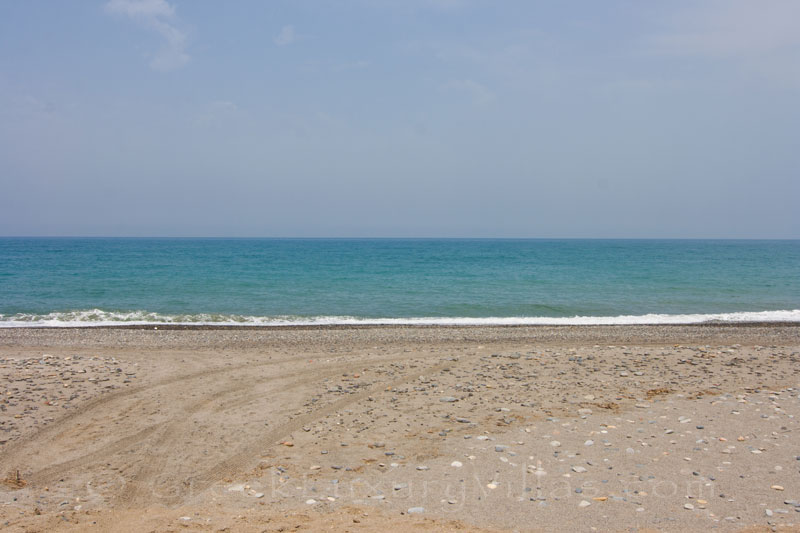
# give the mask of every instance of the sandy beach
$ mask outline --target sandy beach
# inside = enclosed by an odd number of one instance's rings
[[[800,530],[800,326],[789,324],[746,324],[742,325],[551,327],[111,328],[0,329],[0,464],[5,481],[0,487],[0,525],[6,531],[384,531],[601,531]]]

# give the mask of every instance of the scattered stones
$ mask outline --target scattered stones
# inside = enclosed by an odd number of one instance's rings
[[[730,377],[719,370],[719,362],[733,360],[712,349],[718,359],[701,356],[702,351],[688,348],[655,347],[619,349],[594,348],[595,359],[588,359],[588,353],[545,345],[532,356],[490,358],[479,353],[461,357],[462,362],[436,372],[428,372],[430,361],[421,357],[401,369],[398,363],[370,365],[355,386],[352,371],[321,380],[317,396],[308,400],[308,408],[286,410],[290,430],[266,442],[258,479],[248,480],[256,488],[274,486],[269,498],[245,485],[222,485],[216,496],[242,501],[239,505],[296,506],[298,501],[311,505],[339,500],[342,505],[371,503],[398,512],[422,502],[434,512],[460,510],[452,505],[475,505],[476,512],[506,511],[518,503],[527,512],[544,508],[555,516],[569,508],[595,506],[588,516],[605,526],[605,512],[621,529],[632,527],[634,512],[637,527],[681,530],[701,523],[713,527],[762,521],[766,510],[777,525],[784,514],[800,509],[795,499],[782,500],[773,491],[785,491],[793,499],[798,465],[787,461],[798,456],[796,407],[798,392],[766,392],[776,381],[800,376],[770,370],[779,350],[770,349],[730,370]],[[221,397],[212,407],[255,413],[254,423],[267,434],[283,425],[280,415],[248,405],[232,407],[242,394]],[[16,491],[12,494],[56,502],[65,497],[63,488],[52,482],[50,492]],[[327,406],[357,392],[351,403],[343,402],[318,419],[308,416],[315,407]],[[198,439],[207,429],[189,417],[186,422],[187,433]],[[621,364],[631,376],[647,375],[647,379],[617,380]],[[800,355],[783,349],[779,358],[795,364]],[[449,488],[463,488],[464,492],[442,493],[442,479]],[[72,509],[76,504],[70,496],[62,510]],[[680,506],[695,513],[669,513]],[[772,486],[768,494],[763,493],[767,482],[783,482]],[[403,381],[407,372],[425,376]],[[507,526],[510,518],[500,515],[497,522]],[[157,412],[142,413],[159,423]],[[219,457],[221,448],[209,449],[209,455]],[[737,351],[737,357],[753,351],[749,347]],[[263,429],[263,418],[270,418],[270,429]],[[10,379],[1,395],[15,385]],[[471,418],[455,417],[454,409]],[[460,397],[441,395],[452,390]],[[647,393],[668,388],[669,393]],[[579,381],[584,390],[571,388]],[[562,366],[569,355],[570,367]],[[473,368],[462,361],[475,361]]]
[[[128,386],[137,378],[138,370],[137,365],[124,362],[113,357],[79,354],[64,357],[44,354],[36,357],[0,357],[0,451],[5,444],[15,441],[24,433],[47,425],[63,413],[73,410],[85,401]]]

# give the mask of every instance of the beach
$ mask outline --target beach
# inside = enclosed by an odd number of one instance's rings
[[[289,531],[293,530],[402,531],[604,531],[797,530],[800,523],[800,327],[796,324],[752,324],[520,327],[192,327],[0,328],[0,463],[5,481],[0,487],[0,523],[7,531]]]
[[[333,532],[800,532],[800,152],[797,147],[800,46],[800,1],[752,2],[484,2],[461,0],[322,2],[198,2],[175,0],[100,0],[80,2],[0,2],[0,406],[0,533]]]

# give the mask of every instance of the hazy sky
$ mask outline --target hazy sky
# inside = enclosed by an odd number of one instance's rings
[[[687,237],[800,238],[800,0],[640,1],[319,0],[263,1],[115,0],[107,1],[0,1],[0,235],[603,237]]]

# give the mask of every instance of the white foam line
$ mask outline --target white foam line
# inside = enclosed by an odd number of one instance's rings
[[[800,322],[800,309],[792,310],[706,314],[655,314],[608,316],[538,317],[419,317],[397,318],[363,318],[348,316],[322,316],[316,317],[217,315],[208,314],[186,315],[164,315],[144,311],[122,312],[109,312],[96,309],[68,312],[56,312],[43,315],[28,314],[0,315],[0,327],[82,327],[146,325],[269,326],[379,325],[442,325],[481,326],[504,325],[629,325],[726,323],[771,322]]]

